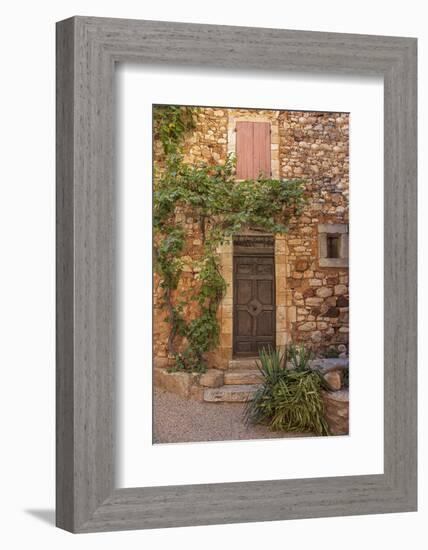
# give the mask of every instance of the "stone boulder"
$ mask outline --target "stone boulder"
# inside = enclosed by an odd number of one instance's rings
[[[203,374],[202,374],[199,380],[200,385],[207,387],[216,388],[222,386],[224,382],[224,373],[217,369],[209,369]]]
[[[326,418],[331,435],[349,435],[349,391],[345,389],[332,392],[323,391],[323,397],[325,408]]]
[[[326,373],[324,376],[325,379],[331,388],[331,389],[336,391],[341,389],[342,383],[342,379],[340,374],[339,371],[335,370],[336,371],[331,371]]]
[[[155,368],[153,371],[153,380],[155,387],[160,388],[187,398],[191,396],[191,391],[192,387],[198,384],[198,380],[201,375],[196,373],[180,372],[168,372],[168,370],[163,368]]]

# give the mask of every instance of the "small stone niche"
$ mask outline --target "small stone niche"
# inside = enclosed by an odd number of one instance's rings
[[[348,224],[318,224],[318,231],[319,263],[319,267],[348,267]]]

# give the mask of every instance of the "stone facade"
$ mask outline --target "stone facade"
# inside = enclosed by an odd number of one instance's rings
[[[271,157],[272,177],[286,179],[300,178],[305,180],[307,203],[302,214],[291,221],[288,234],[275,237],[275,251],[276,345],[283,348],[288,341],[305,342],[318,352],[324,352],[330,348],[343,355],[348,354],[349,298],[347,255],[349,168],[349,114],[335,113],[213,108],[201,108],[197,115],[196,128],[186,139],[184,146],[185,160],[190,163],[205,162],[223,164],[229,154],[235,151],[236,139],[234,129],[237,121],[268,121],[271,125]],[[227,291],[218,312],[221,329],[220,347],[209,355],[209,366],[225,370],[232,358],[233,318],[233,244],[228,242],[219,250],[223,275],[227,283]],[[198,224],[178,211],[177,216],[184,221],[189,238],[186,246],[184,271],[178,292],[185,291],[196,283],[190,260],[201,254],[201,240]],[[167,364],[167,343],[168,327],[164,319],[166,313],[159,308],[159,279],[154,275],[154,346],[155,362],[159,367]],[[335,233],[344,233],[339,245],[344,256],[339,261],[330,263],[322,259],[326,227],[340,228]],[[155,168],[162,166],[162,148],[160,143],[154,143]],[[190,303],[184,313],[190,317],[195,313]]]
[[[280,114],[280,148],[281,178],[302,178],[306,180],[306,188],[309,200],[302,216],[292,222],[286,241],[287,274],[287,315],[290,334],[295,340],[315,344],[315,347],[341,346],[338,351],[347,351],[349,319],[348,267],[320,267],[318,230],[319,224],[336,224],[348,226],[349,220],[348,198],[349,190],[349,115],[341,113],[289,112],[285,111]]]

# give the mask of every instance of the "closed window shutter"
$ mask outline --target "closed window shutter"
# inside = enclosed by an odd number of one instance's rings
[[[271,177],[271,164],[270,151],[271,147],[270,140],[270,123],[266,122],[237,122],[236,128],[237,134],[236,144],[237,166],[237,179],[257,179],[260,175],[267,177]]]
[[[265,177],[269,178],[271,175],[271,150],[270,135],[270,123],[266,122],[253,122],[254,147],[253,168],[253,178],[257,178],[260,174]]]
[[[237,122],[236,127],[236,154],[237,158],[236,175],[238,179],[249,179],[253,178],[253,145],[254,141],[253,136],[253,122]]]

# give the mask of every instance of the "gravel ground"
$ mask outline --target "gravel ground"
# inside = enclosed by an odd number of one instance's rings
[[[161,389],[154,389],[154,443],[165,443],[236,440],[289,437],[297,437],[308,436],[308,434],[274,432],[263,426],[246,426],[243,420],[244,403],[205,403],[186,399]]]

